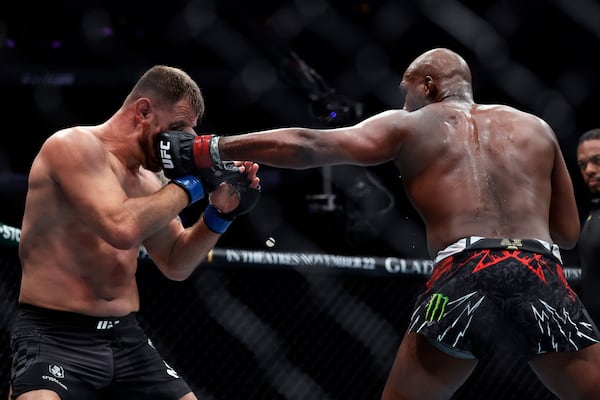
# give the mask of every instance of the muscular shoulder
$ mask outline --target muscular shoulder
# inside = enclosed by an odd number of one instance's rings
[[[504,129],[516,133],[520,132],[526,135],[532,133],[541,134],[549,139],[554,139],[555,135],[553,130],[548,123],[541,118],[531,113],[524,111],[505,105],[477,105],[477,114],[482,115],[488,120],[500,129]]]
[[[101,142],[89,129],[80,127],[73,127],[60,130],[48,137],[44,143],[42,149],[45,150],[54,150],[57,148],[64,148],[69,149],[76,148],[80,150],[80,152],[97,150],[101,148]]]
[[[42,146],[40,152],[43,156],[52,158],[59,162],[80,162],[84,161],[91,162],[98,157],[104,157],[105,152],[101,141],[87,128],[74,127],[58,131],[48,138]]]
[[[525,123],[537,124],[544,128],[549,128],[548,124],[541,118],[531,113],[524,111],[518,109],[507,105],[486,105],[478,104],[476,109],[480,112],[486,112],[495,114],[503,118],[509,118],[518,119]]]
[[[32,167],[32,169],[38,165],[42,165],[46,172],[52,176],[55,180],[59,180],[60,175],[86,171],[93,169],[98,169],[99,165],[103,166],[107,165],[107,154],[101,141],[90,131],[85,128],[69,128],[58,131],[51,136],[44,142]]]

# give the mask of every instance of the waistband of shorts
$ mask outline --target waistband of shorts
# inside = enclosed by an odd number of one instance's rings
[[[120,326],[129,326],[133,324],[137,324],[136,313],[133,312],[121,317],[112,316],[104,317],[97,317],[73,312],[50,309],[29,304],[19,303],[17,310],[17,320],[24,322],[29,321],[36,323],[66,326],[97,331],[105,331]]]
[[[450,256],[467,250],[482,249],[493,249],[516,250],[533,252],[538,253],[552,257],[562,264],[562,259],[558,245],[549,243],[540,239],[523,239],[501,238],[490,238],[475,236],[462,238],[453,243],[437,253],[434,261],[437,263]]]

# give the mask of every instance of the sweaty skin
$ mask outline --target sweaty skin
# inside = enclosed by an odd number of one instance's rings
[[[578,240],[580,225],[571,179],[555,135],[550,126],[538,117],[504,105],[480,105],[473,101],[470,70],[463,58],[446,48],[429,50],[413,61],[405,72],[401,84],[406,96],[403,109],[384,111],[353,126],[321,130],[292,127],[218,138],[221,159],[251,159],[270,166],[300,169],[329,165],[348,164],[367,166],[394,161],[407,194],[424,221],[430,254],[432,258],[442,249],[461,238],[471,236],[524,239],[535,238],[571,249]],[[437,349],[424,336],[414,332],[407,332],[401,342],[382,394],[382,400],[449,400],[471,374],[478,363],[476,359],[459,359]],[[528,361],[539,379],[560,399],[600,399],[600,344],[596,343],[578,351],[542,354]]]
[[[579,221],[571,180],[554,133],[548,124],[535,116],[504,105],[480,105],[473,102],[470,73],[465,61],[446,49],[436,49],[416,59],[405,72],[401,85],[406,94],[404,109],[383,112],[353,126],[326,130],[287,128],[223,137],[218,141],[222,159],[248,158],[270,166],[300,169],[335,164],[372,165],[394,160],[407,194],[425,222],[429,250],[432,257],[440,250],[460,238],[473,235],[489,237],[535,238],[555,243],[564,248],[572,248],[578,239]]]

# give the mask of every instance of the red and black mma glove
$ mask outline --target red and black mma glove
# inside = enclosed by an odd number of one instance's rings
[[[221,160],[218,147],[218,143],[219,137],[214,135],[197,135],[183,131],[166,131],[159,134],[155,142],[155,149],[157,157],[167,178],[172,178],[186,175],[195,174],[199,169],[210,168],[215,168],[219,170],[226,169],[226,165]]]
[[[209,203],[203,215],[203,219],[208,228],[217,233],[224,233],[233,220],[238,216],[246,213],[255,207],[260,197],[260,187],[256,189],[250,187],[250,183],[246,173],[242,174],[232,161],[223,162],[220,157],[218,146],[218,136],[212,135],[196,135],[183,131],[167,131],[159,134],[155,143],[155,149],[166,177],[171,179],[171,183],[177,184],[185,190],[189,197],[189,205],[203,198],[206,193],[210,192],[225,181],[233,185],[240,195],[240,202],[237,208],[228,213],[222,213]]]
[[[203,214],[203,220],[206,226],[212,231],[219,234],[223,234],[236,217],[247,213],[255,207],[259,200],[261,191],[260,186],[255,189],[251,187],[246,173],[242,174],[238,173],[239,175],[226,181],[235,187],[240,197],[239,205],[233,210],[227,213],[222,212],[209,203]]]

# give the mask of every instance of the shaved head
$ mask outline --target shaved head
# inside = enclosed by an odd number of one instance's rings
[[[442,82],[453,79],[458,79],[466,82],[471,83],[471,74],[470,69],[465,60],[458,54],[448,49],[442,48],[435,48],[422,54],[414,60],[406,70],[407,77],[420,76],[430,76]]]
[[[473,99],[470,68],[464,59],[456,53],[446,48],[435,48],[418,56],[409,66],[404,73],[402,86],[407,93],[407,99],[405,103],[405,110],[415,110],[427,104],[438,102],[450,97],[472,102]]]

